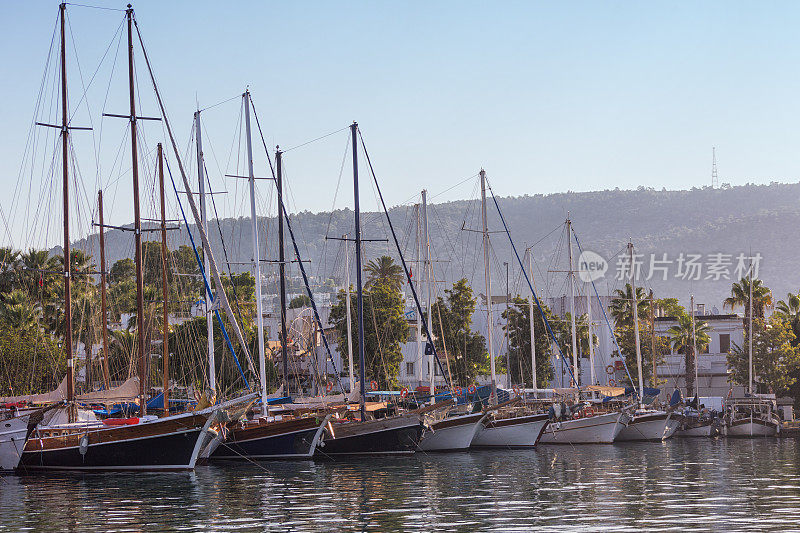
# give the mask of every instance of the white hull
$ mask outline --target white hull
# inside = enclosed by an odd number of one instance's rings
[[[586,444],[613,443],[620,433],[626,426],[630,418],[626,412],[616,412],[583,418],[551,423],[541,437],[540,444]]]
[[[775,437],[779,432],[778,424],[757,420],[735,423],[735,424],[727,427],[726,435],[729,437]]]
[[[419,445],[420,449],[424,451],[439,451],[462,450],[469,448],[475,436],[482,428],[486,415],[478,414],[470,414],[450,418],[434,424],[432,428],[426,431]]]
[[[699,437],[711,437],[713,433],[713,424],[706,424],[708,425],[699,426],[691,428],[680,430],[676,432],[676,437],[684,437],[688,438]]]
[[[493,420],[485,419],[479,428],[471,443],[471,447],[486,448],[533,447],[538,443],[548,422],[546,415],[532,415],[509,419]]]
[[[680,421],[679,417],[673,417],[671,413],[661,412],[655,413],[648,413],[640,415],[635,415],[629,423],[619,434],[616,441],[659,441],[664,440],[672,436],[677,429]]]
[[[18,466],[26,442],[29,414],[24,416],[12,418],[5,420],[0,420],[0,471],[13,470]]]

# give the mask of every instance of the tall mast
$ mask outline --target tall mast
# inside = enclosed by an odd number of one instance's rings
[[[638,301],[635,283],[635,276],[634,249],[633,245],[630,241],[628,245],[630,261],[630,275],[632,291],[632,308],[634,327],[635,341],[639,386],[639,401],[643,402],[643,377],[642,360],[638,316]]]
[[[481,189],[481,208],[482,222],[483,244],[485,275],[485,282],[487,313],[487,342],[490,362],[491,380],[491,395],[494,402],[497,403],[497,389],[496,372],[492,339],[493,335],[492,310],[491,284],[489,254],[489,237],[486,204],[486,180],[484,168],[480,170]]]
[[[577,346],[577,332],[575,312],[575,285],[573,265],[572,241],[571,221],[569,215],[566,222],[569,263],[569,271],[568,273],[570,285],[570,303],[571,325],[572,358],[573,360],[573,377],[575,381],[574,387],[580,387],[580,379],[578,367]]]
[[[166,213],[163,164],[163,148],[161,143],[158,143],[157,148],[160,197],[161,223],[161,250],[162,272],[162,297],[163,301],[162,328],[162,341],[163,407],[165,416],[169,416],[169,353],[168,338],[169,334],[168,313],[167,259]]]
[[[752,261],[751,263],[749,273],[749,290],[748,303],[749,307],[748,328],[748,351],[749,363],[748,367],[749,383],[749,387],[748,391],[750,395],[753,395],[753,330],[752,326],[753,320],[753,290],[752,267]]]
[[[588,349],[590,373],[590,385],[595,386],[596,382],[594,354],[593,333],[592,305],[592,301],[590,289],[590,284],[586,284],[586,291],[587,316],[588,326]]]
[[[653,388],[657,388],[658,384],[657,373],[657,363],[655,337],[655,317],[654,294],[652,288],[649,295],[650,303],[650,313],[651,321],[650,326],[651,332],[651,343],[652,365],[652,376],[651,380]]]
[[[250,197],[251,225],[253,256],[253,274],[255,281],[256,310],[259,366],[261,389],[262,412],[267,415],[268,405],[266,382],[266,364],[263,329],[262,292],[261,280],[259,240],[255,198],[255,181],[250,122],[250,93],[248,89],[243,95],[245,112],[246,141],[248,172],[248,178]],[[288,394],[288,388],[284,390],[284,394]],[[281,212],[280,201],[278,211]]]
[[[346,286],[345,290],[346,306],[347,338],[348,358],[348,362],[350,393],[354,391],[355,384],[354,371],[354,365],[352,341],[352,328],[351,305],[350,282],[350,261],[347,236],[347,233],[341,238],[345,248],[344,257],[345,255],[345,274]]]
[[[71,256],[69,230],[69,186],[68,163],[68,137],[69,133],[68,122],[66,59],[65,27],[66,3],[60,4],[61,70],[62,124],[61,132],[62,140],[63,209],[63,223],[64,243],[63,247],[64,265],[64,317],[65,325],[64,342],[67,364],[67,401],[69,402],[68,413],[69,422],[74,422],[76,415],[75,408],[72,404],[75,398],[74,383],[74,359],[72,341],[71,284],[70,272],[71,268]]]
[[[534,397],[538,397],[536,390],[538,387],[536,360],[535,333],[534,308],[534,295],[532,291],[529,300],[529,321],[530,335],[531,353],[532,375],[532,387],[534,390]],[[532,284],[533,282],[532,253],[532,249],[528,249],[529,276]]]
[[[423,330],[422,326],[423,316],[418,316],[416,321],[417,333],[417,359],[418,363],[415,369],[419,386],[423,383],[425,355],[422,345],[422,334]],[[417,243],[416,252],[416,263],[418,270],[418,274],[425,271],[422,261],[423,253],[422,255],[423,238],[420,211],[420,203],[415,204],[416,232]]]
[[[130,110],[132,167],[135,238],[135,254],[137,301],[137,333],[138,343],[140,394],[140,416],[147,415],[147,400],[146,396],[148,376],[146,358],[143,291],[142,253],[141,222],[139,192],[138,163],[134,75],[134,56],[132,26],[133,9],[129,5],[127,11],[128,55],[129,92]]]
[[[280,307],[281,333],[281,347],[283,371],[283,378],[285,394],[289,395],[289,373],[287,344],[288,340],[286,317],[286,289],[284,231],[283,189],[282,162],[282,153],[278,146],[275,153],[277,176],[276,182],[277,190],[278,214],[277,220],[278,224],[279,265]]]
[[[422,210],[424,229],[423,227],[424,234],[425,256],[424,264],[427,296],[427,330],[431,336],[428,340],[429,343],[433,343],[432,307],[432,279],[433,275],[431,257],[429,230],[427,211],[427,191],[423,189],[421,192],[422,200]],[[429,350],[428,363],[431,403],[435,403],[435,363],[433,350]]]
[[[510,306],[509,300],[510,298],[509,271],[509,262],[504,262],[506,274],[505,298],[506,300],[506,329],[507,327],[506,336],[506,384],[508,388],[512,387],[510,364],[510,348],[509,350],[510,332],[508,329],[508,321]]]
[[[694,298],[692,294],[691,296],[690,302],[691,314],[692,342],[694,359],[695,375],[695,381],[694,390],[696,395],[699,395],[699,382],[698,359],[698,355],[696,335],[695,322],[695,315]]]
[[[203,230],[207,236],[208,227],[205,184],[204,159],[202,144],[202,132],[200,112],[199,110],[194,113],[196,134],[196,152],[198,172],[201,224]],[[214,296],[212,292],[213,280],[209,277],[205,301],[205,310],[207,326],[207,346],[209,369],[209,386],[213,393],[216,389],[216,373],[214,347],[213,313],[212,306]],[[204,270],[208,276],[210,266],[209,261],[210,251],[203,245]]]
[[[98,190],[98,197],[99,219],[99,238],[100,260],[101,306],[101,324],[103,359],[103,372],[104,382],[106,389],[110,388],[110,375],[108,358],[107,307],[106,278],[106,264],[105,253],[104,230],[103,199],[102,190]]]
[[[360,394],[360,414],[362,422],[366,420],[365,391],[365,359],[364,336],[363,307],[362,264],[362,241],[360,223],[360,210],[358,176],[357,141],[357,124],[355,120],[350,127],[352,139],[353,155],[354,206],[355,226],[356,270],[357,308],[358,342],[359,364]]]

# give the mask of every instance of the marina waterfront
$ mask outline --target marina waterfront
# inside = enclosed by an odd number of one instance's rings
[[[623,443],[594,446],[542,446],[529,450],[480,451],[332,462],[300,462],[226,463],[199,467],[192,473],[155,473],[57,474],[2,477],[0,481],[0,531],[43,530],[78,531],[166,530],[241,531],[558,531],[678,531],[682,530],[731,531],[799,530],[800,518],[800,441],[793,439],[673,439],[660,443]]]

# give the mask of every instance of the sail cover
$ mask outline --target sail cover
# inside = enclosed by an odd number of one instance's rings
[[[53,403],[63,401],[67,397],[66,388],[66,375],[59,385],[55,390],[46,393],[23,395],[18,396],[0,397],[0,403],[15,403],[26,402],[30,404],[36,404]]]

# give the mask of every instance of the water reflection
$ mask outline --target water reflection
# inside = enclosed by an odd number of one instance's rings
[[[536,529],[627,531],[638,530],[786,530],[788,525],[800,523],[800,446],[792,439],[774,441],[678,439],[663,443],[628,443],[609,446],[544,446],[536,450],[417,455],[409,458],[358,459],[333,463],[296,462],[236,463],[198,467],[195,473],[6,476],[0,480],[0,530],[16,531],[23,529],[70,531],[179,529],[207,530],[471,531],[528,531]]]

